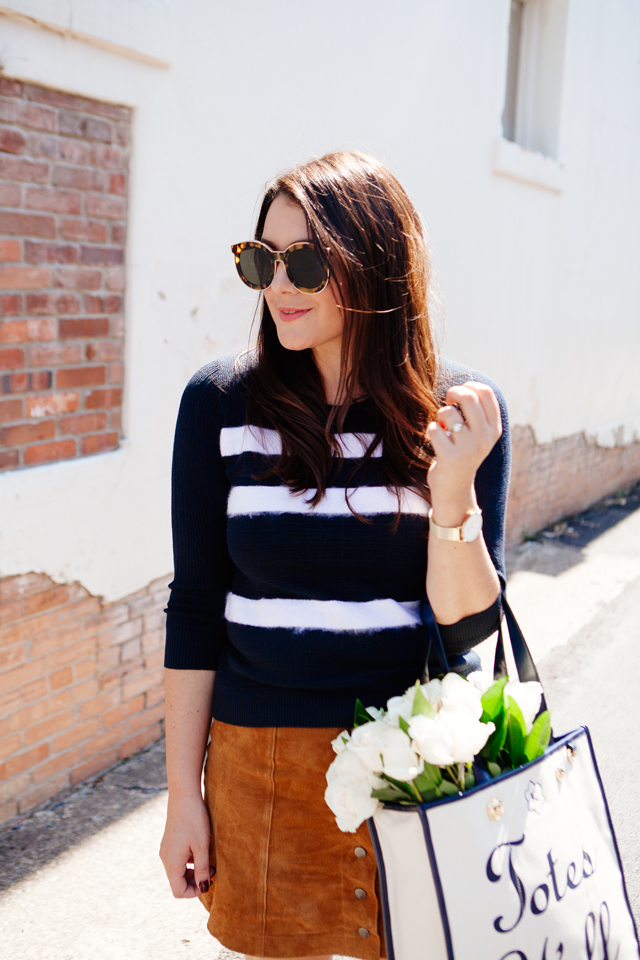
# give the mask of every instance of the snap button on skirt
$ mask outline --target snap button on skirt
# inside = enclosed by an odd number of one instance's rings
[[[324,800],[326,770],[334,757],[330,742],[341,732],[340,728],[256,728],[235,726],[214,721],[205,770],[205,799],[212,825],[210,861],[217,869],[210,891],[200,897],[209,914],[208,930],[228,949],[262,958],[290,958],[337,954],[367,960],[380,960],[385,954],[375,858],[366,822],[354,834],[342,833]]]

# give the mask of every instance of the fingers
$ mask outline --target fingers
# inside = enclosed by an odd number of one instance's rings
[[[489,427],[496,440],[502,433],[502,424],[500,410],[494,391],[488,385],[473,381],[468,381],[464,384],[452,387],[448,390],[445,398],[448,405],[458,404],[465,419],[471,428]]]
[[[205,894],[209,889],[211,878],[215,872],[215,868],[211,867],[209,861],[209,851],[207,846],[199,849],[194,854],[194,858],[193,883],[199,894]]]

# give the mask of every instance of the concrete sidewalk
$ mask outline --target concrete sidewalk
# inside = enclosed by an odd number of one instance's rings
[[[176,901],[171,897],[157,853],[167,804],[162,742],[88,783],[63,800],[35,813],[17,828],[0,834],[0,942],[11,956],[24,960],[174,960],[182,957],[203,960],[240,960],[212,939],[205,928],[206,913],[197,901]],[[591,728],[621,847],[634,911],[640,917],[640,828],[637,817],[640,782],[640,699],[637,695],[638,643],[640,636],[640,509],[629,512],[635,501],[591,513],[575,522],[573,534],[559,527],[553,536],[520,546],[509,554],[509,597],[540,668],[557,733],[586,722]],[[492,654],[489,643],[482,650],[488,662]],[[616,516],[628,515],[606,530]]]

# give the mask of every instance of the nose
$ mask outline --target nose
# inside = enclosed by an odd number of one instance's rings
[[[271,284],[271,288],[274,292],[281,293],[288,293],[295,292],[295,289],[286,272],[284,264],[282,261],[276,261],[274,277]]]

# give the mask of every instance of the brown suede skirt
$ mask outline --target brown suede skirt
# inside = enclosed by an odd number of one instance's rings
[[[385,956],[375,857],[366,823],[354,834],[340,832],[324,799],[326,769],[334,758],[331,743],[341,729],[239,727],[214,721],[205,769],[205,800],[212,823],[210,861],[217,869],[210,891],[200,897],[209,914],[208,930],[228,949],[260,958],[300,958],[327,954],[375,960]]]

